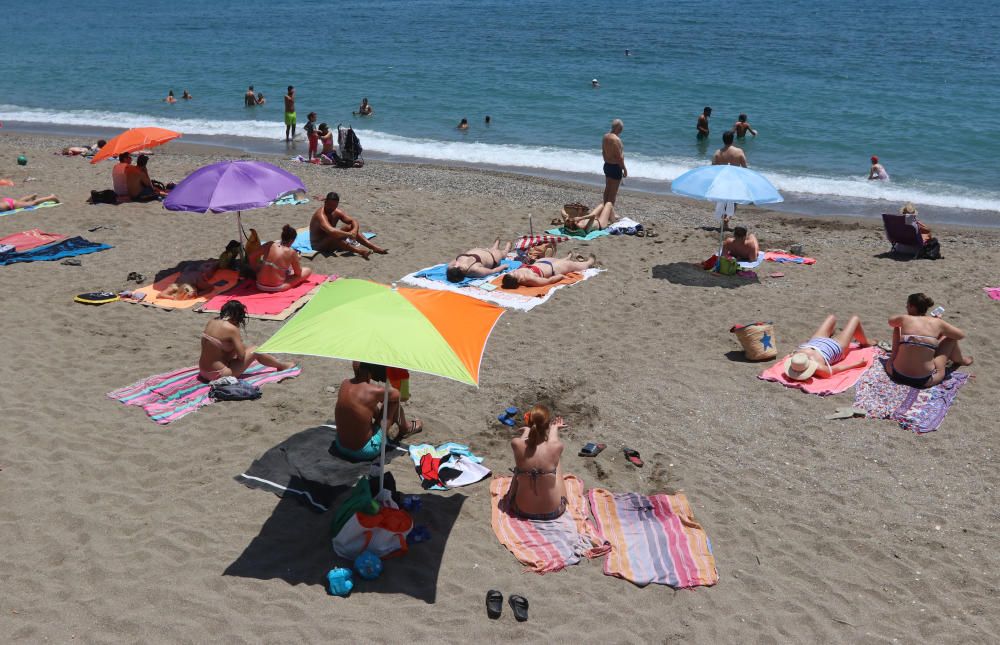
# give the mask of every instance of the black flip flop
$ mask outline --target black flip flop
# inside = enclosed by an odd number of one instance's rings
[[[490,619],[498,619],[502,612],[503,597],[502,593],[496,590],[489,590],[486,595],[486,608],[487,614]]]
[[[508,602],[513,612],[515,617],[518,622],[524,622],[528,620],[528,613],[529,603],[525,597],[518,595],[511,595]]]
[[[637,451],[626,447],[622,449],[627,460],[634,465],[638,467],[643,467],[644,463],[640,457],[640,453]]]

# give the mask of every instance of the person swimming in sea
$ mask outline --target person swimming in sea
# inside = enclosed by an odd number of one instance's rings
[[[747,120],[748,118],[746,113],[739,114],[737,122],[734,124],[733,129],[738,139],[744,139],[748,131],[753,137],[757,137],[757,131],[753,129]]]
[[[868,180],[873,180],[886,181],[890,179],[888,174],[883,165],[879,163],[879,158],[873,155],[870,159],[871,161],[871,165],[868,177]]]

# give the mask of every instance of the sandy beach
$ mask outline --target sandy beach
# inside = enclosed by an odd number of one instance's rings
[[[0,217],[0,237],[32,228],[109,243],[114,249],[80,257],[81,267],[41,261],[0,267],[2,342],[0,413],[0,632],[7,642],[316,642],[336,640],[477,642],[991,642],[1000,630],[1000,561],[995,393],[1000,385],[996,331],[1000,303],[988,299],[981,288],[1000,285],[1000,231],[934,227],[945,257],[939,261],[889,259],[881,221],[800,217],[747,207],[737,214],[768,249],[801,243],[815,266],[762,265],[755,280],[712,276],[691,265],[712,255],[718,234],[707,203],[628,192],[625,182],[618,212],[657,229],[658,238],[607,237],[562,247],[596,255],[607,272],[566,289],[533,311],[504,313],[486,348],[479,389],[415,373],[407,414],[425,421],[422,443],[466,442],[498,476],[513,466],[508,431],[495,421],[502,408],[545,402],[569,422],[563,468],[593,486],[644,493],[684,491],[712,543],[721,581],[714,587],[678,591],[654,585],[644,588],[602,574],[600,561],[585,562],[549,576],[527,573],[491,532],[488,481],[437,496],[429,511],[433,538],[345,599],[326,595],[325,573],[338,563],[329,544],[330,517],[233,481],[259,455],[297,432],[332,420],[335,387],[351,370],[344,361],[299,356],[302,376],[266,387],[260,401],[211,405],[169,426],[156,426],[141,411],[105,398],[106,393],[145,377],[196,363],[206,314],[115,303],[93,308],[72,302],[79,292],[124,289],[130,271],[150,277],[182,260],[216,257],[236,234],[235,215],[168,212],[160,204],[88,205],[89,190],[109,188],[111,165],[52,154],[75,139],[0,132],[0,177],[15,180],[0,196],[55,192],[62,206]],[[267,158],[303,178],[311,196],[338,190],[344,207],[391,252],[380,257],[322,257],[303,261],[315,271],[388,283],[499,236],[507,239],[547,225],[565,202],[596,203],[601,189],[469,168],[379,163],[348,171]],[[946,308],[945,318],[969,334],[962,347],[977,360],[940,430],[920,437],[885,419],[824,420],[836,407],[852,405],[853,391],[831,397],[809,395],[755,378],[768,365],[743,362],[731,325],[771,319],[780,357],[805,340],[827,314],[859,315],[871,337],[891,340],[887,317],[903,312],[907,294],[924,291]],[[234,155],[175,142],[156,150],[149,166],[154,179],[177,182],[199,166]],[[243,212],[243,222],[271,240],[285,223],[304,227],[318,202]],[[531,603],[529,623],[487,619],[482,600],[490,588],[525,595]],[[389,466],[402,492],[422,492],[410,462],[401,458]],[[256,345],[280,329],[281,322],[253,320],[246,335]],[[604,441],[609,449],[591,461],[575,454],[585,441]],[[642,453],[644,469],[624,462],[623,444]]]

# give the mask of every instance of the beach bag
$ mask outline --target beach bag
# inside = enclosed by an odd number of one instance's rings
[[[734,325],[729,331],[735,334],[743,349],[745,357],[751,361],[771,360],[777,356],[777,352],[772,322],[756,322],[745,325]]]
[[[114,190],[109,189],[100,191],[92,190],[90,200],[92,204],[118,204],[118,197]]]
[[[725,258],[725,257],[718,260],[718,273],[725,275],[735,275],[739,270],[739,265],[737,261],[731,258]]]
[[[414,526],[410,514],[401,509],[384,506],[373,514],[358,512],[349,517],[332,541],[334,551],[341,557],[353,559],[365,551],[371,551],[381,558],[394,557],[405,554],[408,549],[406,538]]]
[[[941,259],[941,249],[940,244],[937,238],[930,238],[920,250],[920,256],[921,258],[934,260]]]
[[[261,398],[262,393],[259,387],[246,381],[238,380],[235,384],[225,383],[212,384],[209,394],[210,398],[216,401],[232,401],[253,400]]]
[[[254,252],[260,250],[261,244],[257,230],[251,227],[250,233],[245,243],[245,252],[247,257],[251,256]]]

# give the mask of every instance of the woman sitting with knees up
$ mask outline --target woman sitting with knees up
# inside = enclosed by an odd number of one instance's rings
[[[311,269],[301,267],[298,253],[292,246],[297,236],[297,230],[286,223],[282,229],[280,241],[270,241],[262,245],[249,256],[250,266],[256,271],[256,288],[264,292],[278,292],[285,291],[300,284],[312,275]]]
[[[795,352],[784,362],[784,375],[789,379],[803,381],[813,377],[827,378],[844,371],[865,365],[863,358],[847,364],[841,362],[846,354],[852,339],[857,341],[863,348],[874,344],[865,334],[858,316],[852,316],[840,332],[835,333],[836,317],[830,314],[807,342],[800,345]]]
[[[267,354],[255,352],[256,347],[246,347],[241,337],[241,329],[245,328],[247,316],[245,307],[239,300],[232,300],[223,305],[218,318],[208,322],[201,336],[201,355],[199,361],[199,378],[208,383],[226,376],[240,377],[255,362],[280,370],[290,369],[296,365],[291,362],[282,362]]]
[[[505,289],[515,289],[521,286],[537,287],[550,285],[563,280],[568,273],[581,272],[596,264],[596,257],[592,254],[584,261],[571,260],[571,254],[563,258],[548,258],[535,260],[532,264],[523,266],[504,275],[500,285]]]
[[[949,360],[955,366],[970,366],[974,358],[964,356],[959,347],[959,341],[965,338],[965,332],[954,326],[926,312],[935,304],[929,297],[922,293],[915,293],[908,296],[905,315],[892,316],[888,321],[893,330],[892,352],[885,366],[886,372],[895,383],[922,389],[931,387],[942,382],[946,375],[946,370]]]
[[[549,520],[558,518],[565,512],[567,504],[566,492],[560,462],[564,446],[559,437],[559,430],[567,426],[561,417],[552,418],[549,409],[543,405],[535,405],[525,416],[526,426],[521,428],[521,435],[512,439],[511,445],[516,465],[507,498],[507,509],[512,515],[533,520]]]
[[[570,232],[575,232],[588,233],[592,231],[603,230],[620,219],[615,210],[613,202],[607,202],[597,206],[588,213],[581,215],[571,215],[564,212],[563,227]]]

